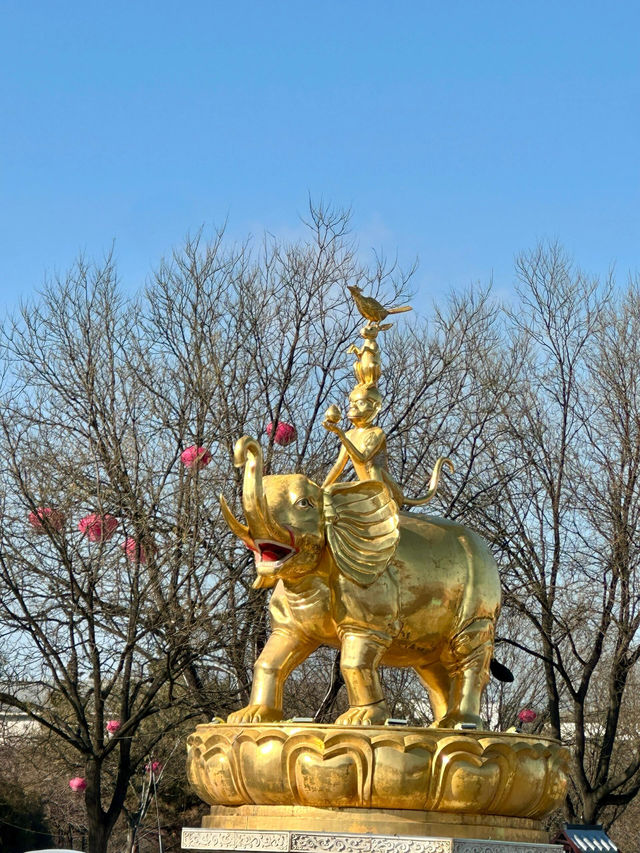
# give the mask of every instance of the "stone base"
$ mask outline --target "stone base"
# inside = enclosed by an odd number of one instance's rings
[[[202,830],[275,832],[318,833],[415,837],[469,839],[483,839],[497,841],[548,843],[548,835],[537,820],[491,815],[478,815],[403,809],[319,808],[300,806],[253,806],[234,807],[213,806],[202,822]]]
[[[514,733],[379,726],[325,726],[285,723],[270,724],[202,724],[189,739],[188,775],[193,788],[211,808],[200,829],[183,830],[183,848],[231,851],[365,853],[496,853],[561,850],[550,845],[540,821],[565,798],[569,754],[557,741]]]
[[[261,853],[561,853],[562,847],[545,843],[498,841],[486,839],[470,839],[347,833],[325,833],[305,831],[272,831],[184,828],[182,832],[182,849],[187,850],[208,850],[220,853],[243,853],[254,851]]]

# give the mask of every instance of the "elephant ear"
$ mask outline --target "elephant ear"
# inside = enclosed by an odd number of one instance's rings
[[[363,587],[374,582],[385,570],[396,549],[399,533],[398,508],[386,486],[378,481],[360,481],[347,483],[338,483],[324,489],[324,514],[327,543],[340,572]]]

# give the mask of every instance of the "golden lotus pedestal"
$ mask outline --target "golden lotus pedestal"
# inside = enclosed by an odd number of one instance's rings
[[[194,849],[286,851],[293,850],[395,850],[389,840],[411,839],[411,844],[396,849],[406,851],[423,850],[418,841],[481,839],[500,843],[514,842],[520,851],[549,841],[540,820],[562,802],[567,785],[568,753],[555,740],[516,733],[416,728],[404,726],[348,726],[284,723],[280,724],[208,724],[199,726],[188,742],[188,776],[192,787],[211,808],[200,829],[183,829],[183,848]],[[433,844],[424,851],[438,853],[448,848]],[[482,851],[499,849],[494,845],[482,845]],[[373,843],[377,839],[388,839],[382,847]],[[368,839],[364,847],[356,839]]]

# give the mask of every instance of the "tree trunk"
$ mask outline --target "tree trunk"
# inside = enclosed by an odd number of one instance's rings
[[[582,793],[582,799],[583,809],[581,819],[585,824],[594,824],[597,820],[599,808],[598,807],[599,803],[597,798],[591,793]]]
[[[99,821],[96,821],[89,818],[88,837],[88,853],[107,853],[107,847],[110,833],[106,825]]]
[[[549,634],[542,636],[542,642],[543,652],[545,656],[544,665],[545,679],[547,690],[548,708],[550,729],[551,736],[561,741],[560,706],[559,697],[555,671],[552,662],[553,650],[547,638]]]
[[[135,840],[135,830],[132,826],[128,826],[126,844],[125,853],[133,853]]]

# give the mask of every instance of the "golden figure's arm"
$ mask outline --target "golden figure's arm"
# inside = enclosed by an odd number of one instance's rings
[[[345,448],[341,447],[337,460],[329,472],[322,485],[323,488],[328,486],[337,481],[345,467],[349,457]]]
[[[351,459],[357,463],[364,464],[371,460],[378,452],[385,441],[385,437],[382,431],[377,435],[377,439],[375,443],[367,447],[366,451],[362,451],[355,446],[346,435],[342,429],[334,424],[327,424],[326,422],[322,424],[327,429],[337,434]]]

